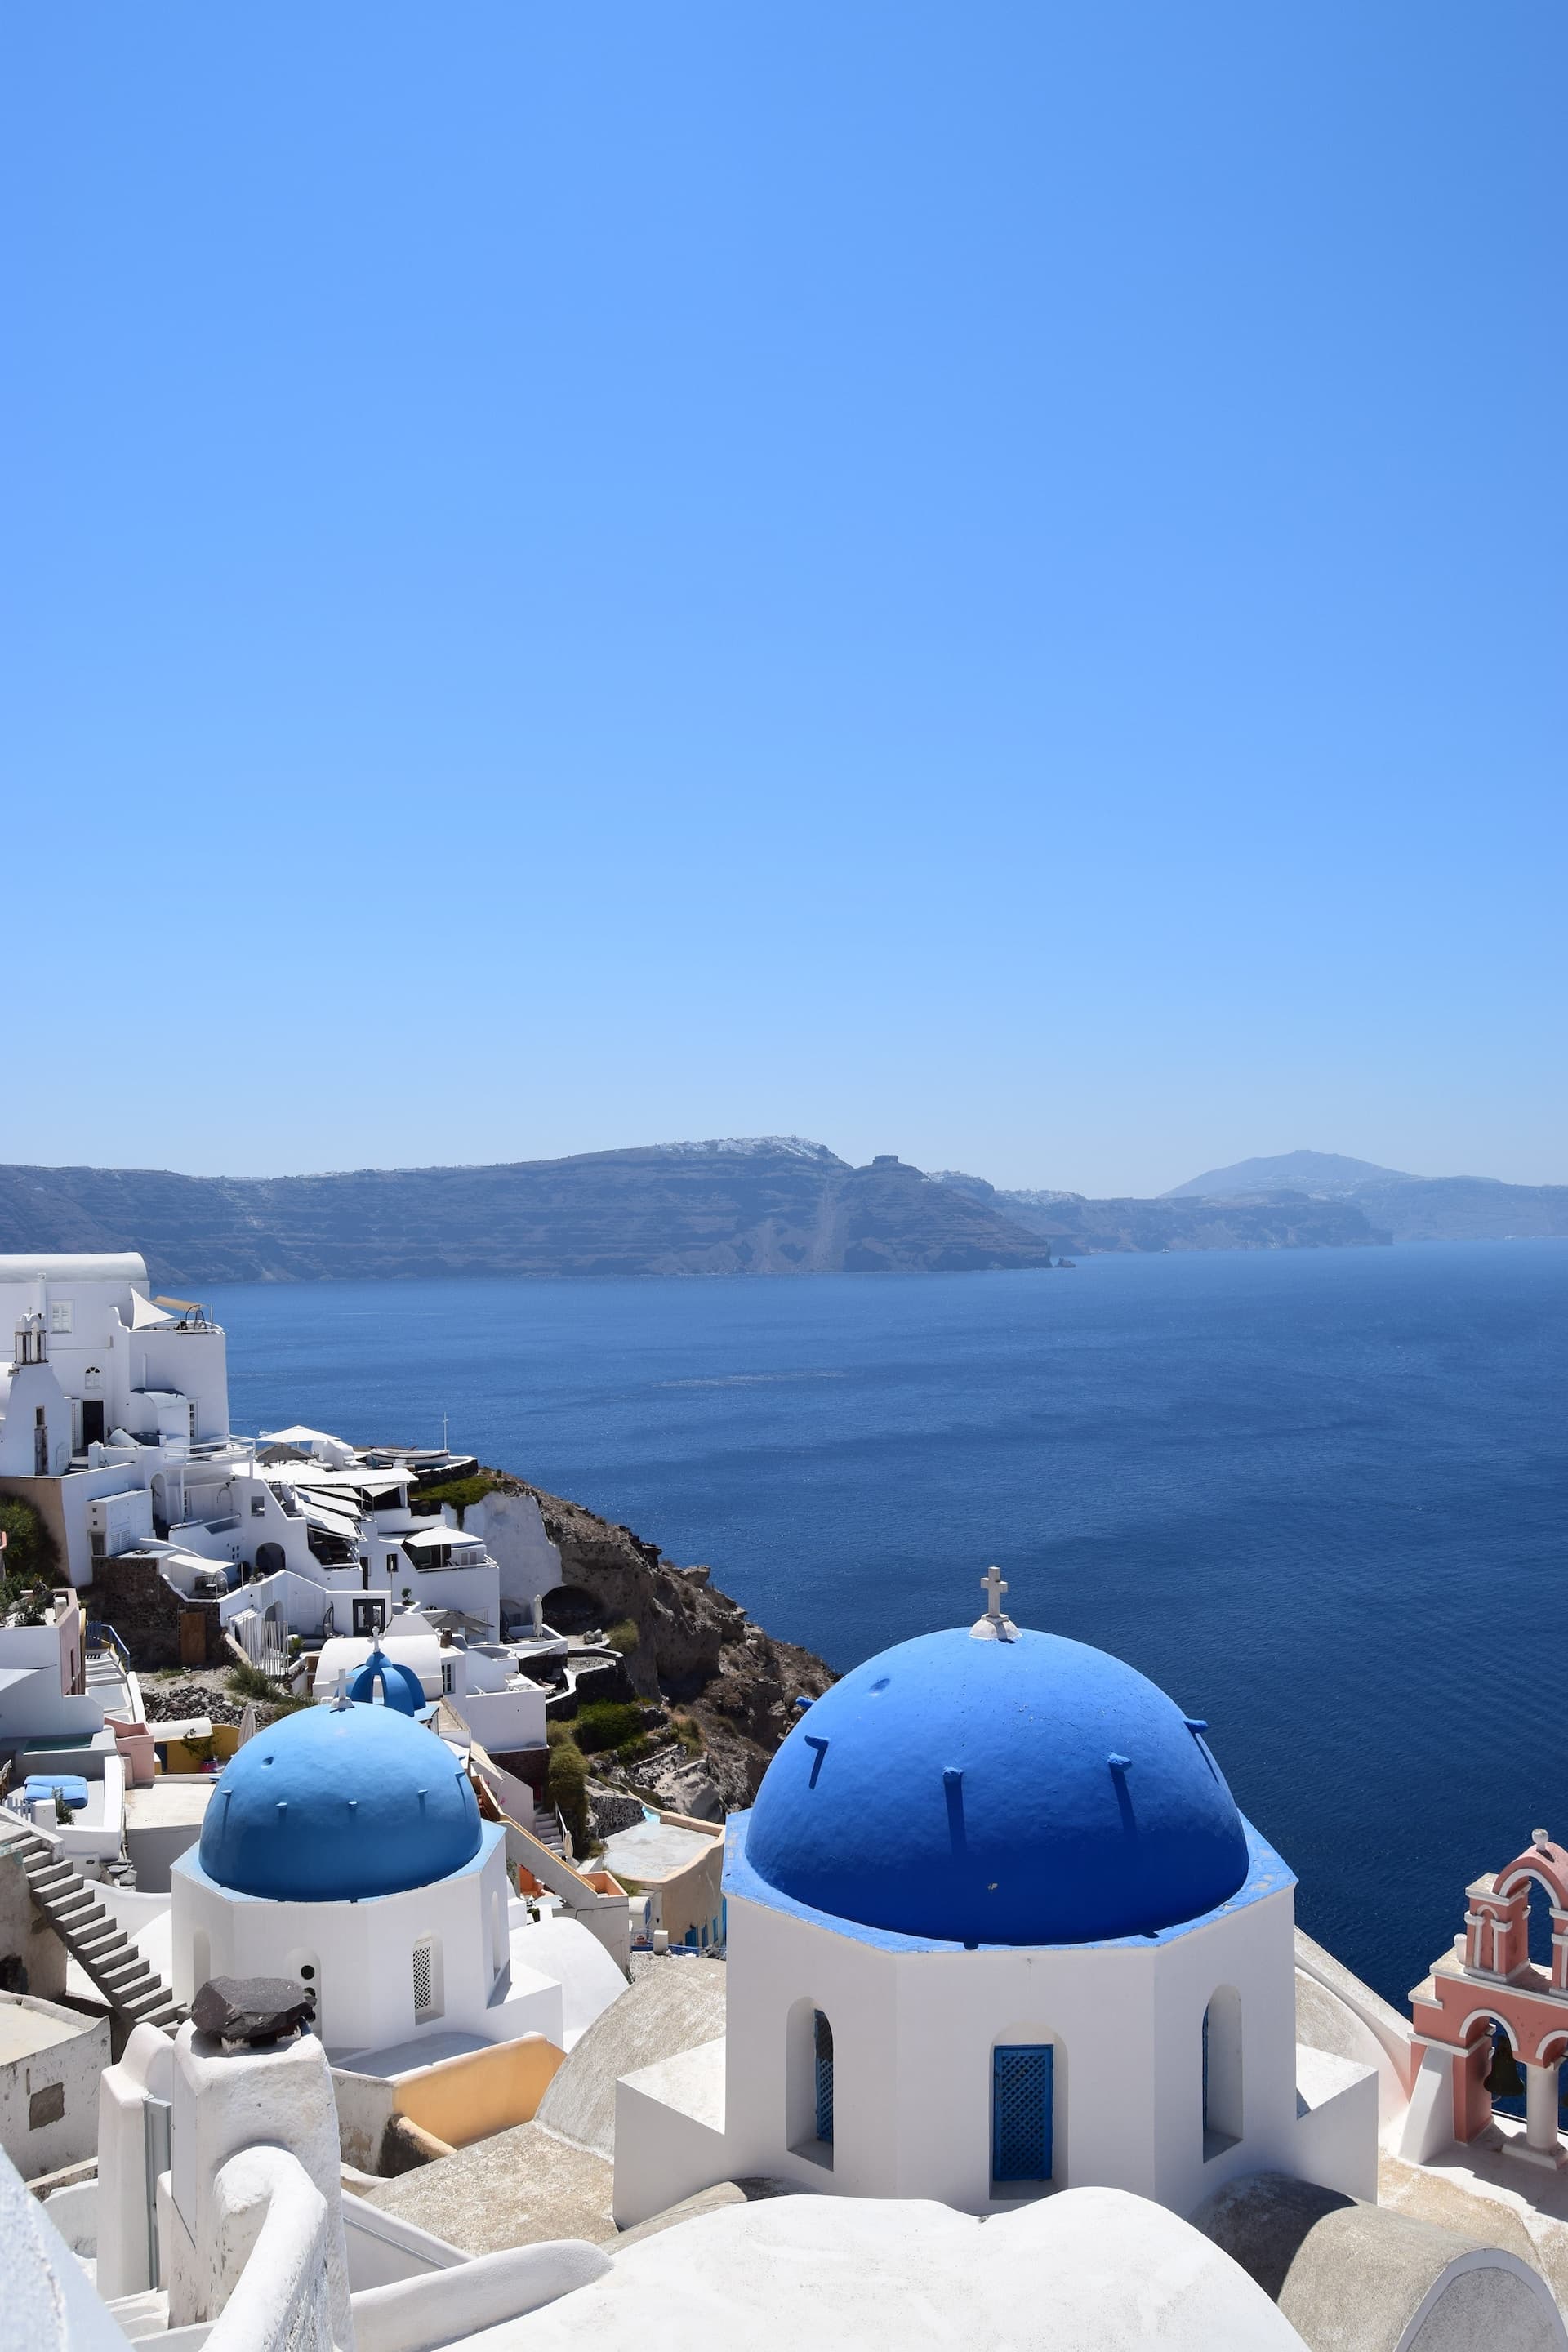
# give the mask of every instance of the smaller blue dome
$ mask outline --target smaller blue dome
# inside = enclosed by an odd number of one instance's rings
[[[353,1702],[375,1704],[377,1683],[381,1685],[381,1702],[405,1716],[413,1717],[422,1713],[427,1702],[419,1676],[410,1668],[389,1658],[376,1647],[346,1683],[346,1695]]]
[[[238,1748],[217,1781],[205,1816],[198,1853],[202,1868],[214,1882],[237,1892],[279,1901],[328,1902],[380,1896],[431,1884],[465,1866],[479,1850],[483,1833],[476,1799],[462,1763],[443,1741],[390,1705],[318,1705],[284,1717]]]

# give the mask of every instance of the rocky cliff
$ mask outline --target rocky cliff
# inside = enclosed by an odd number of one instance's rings
[[[155,1285],[398,1277],[443,1274],[612,1275],[979,1270],[1047,1266],[1049,1249],[998,1206],[941,1185],[890,1155],[854,1169],[825,1147],[789,1138],[655,1147],[492,1167],[411,1169],[258,1180],[187,1177],[164,1171],[0,1167],[0,1253],[140,1249]]]
[[[1387,1245],[1394,1236],[1372,1218],[1361,1199],[1311,1197],[1300,1191],[1276,1190],[1234,1198],[1173,1196],[1095,1200],[1069,1192],[997,1190],[980,1179],[947,1171],[934,1180],[989,1202],[1039,1236],[1058,1255],[1227,1249],[1281,1249]]]
[[[726,1808],[749,1804],[773,1752],[794,1721],[796,1696],[818,1696],[835,1678],[825,1662],[802,1648],[775,1639],[749,1620],[743,1608],[712,1584],[706,1566],[680,1567],[666,1559],[656,1544],[574,1504],[503,1473],[490,1473],[501,1492],[531,1495],[540,1506],[546,1531],[561,1553],[563,1591],[548,1603],[553,1622],[563,1618],[636,1629],[636,1642],[624,1659],[634,1689],[647,1702],[662,1702],[698,1727],[707,1771]]]

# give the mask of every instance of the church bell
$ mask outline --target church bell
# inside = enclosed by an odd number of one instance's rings
[[[1490,2068],[1485,2082],[1485,2089],[1494,2098],[1524,2095],[1526,2086],[1517,2064],[1510,2043],[1505,2035],[1499,2034],[1496,2039]]]

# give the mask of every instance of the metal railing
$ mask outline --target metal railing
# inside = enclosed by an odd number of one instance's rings
[[[251,1611],[242,1612],[230,1620],[226,1632],[237,1641],[249,1664],[276,1679],[284,1677],[290,1668],[287,1634],[277,1618]]]
[[[102,1621],[88,1620],[86,1627],[86,1653],[89,1659],[101,1655],[107,1648],[117,1654],[121,1664],[129,1670],[132,1665],[130,1652],[111,1623]]]

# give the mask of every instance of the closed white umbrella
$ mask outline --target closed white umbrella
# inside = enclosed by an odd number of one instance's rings
[[[237,1746],[244,1746],[256,1733],[258,1726],[254,1703],[247,1703],[238,1728]]]

